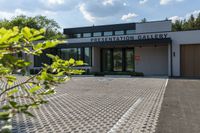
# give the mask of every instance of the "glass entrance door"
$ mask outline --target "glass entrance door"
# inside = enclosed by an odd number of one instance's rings
[[[122,63],[122,49],[114,49],[113,52],[113,71],[122,71],[123,68]]]
[[[102,49],[101,56],[101,63],[102,71],[105,72],[120,72],[125,71],[129,72],[134,71],[134,48],[110,48],[108,49]]]
[[[126,60],[125,58],[126,62],[126,69],[125,67],[126,71],[134,71],[134,50],[132,49],[126,49],[125,53],[127,54],[125,54],[126,58],[125,56]]]
[[[112,71],[112,60],[111,49],[103,49],[102,54],[102,68],[104,72],[107,72]]]

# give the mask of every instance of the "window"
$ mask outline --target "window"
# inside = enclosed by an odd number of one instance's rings
[[[97,37],[102,36],[102,33],[100,32],[96,32],[92,34],[94,35],[92,36]]]
[[[115,31],[115,35],[124,35],[124,31]]]
[[[60,54],[61,59],[66,60],[70,60],[68,59],[72,58],[76,60],[78,59],[77,56],[78,58],[77,53],[77,48],[71,48],[67,49],[61,49]]]
[[[75,38],[81,38],[81,34],[79,33],[80,34],[75,34]]]
[[[104,32],[104,36],[112,36],[113,34],[113,32],[111,31],[106,31],[108,32]]]
[[[36,55],[34,55],[34,67],[42,67],[44,63],[45,64],[50,64],[51,62],[50,58],[45,55],[48,53],[52,53],[48,50],[44,50],[43,53],[38,56]]]
[[[91,48],[84,48],[84,62],[88,64],[86,65],[91,65]]]
[[[58,55],[61,59],[68,60],[71,58],[75,59],[76,60],[83,60],[85,64],[86,63],[88,64],[86,65],[91,65],[92,60],[91,49],[92,48],[87,47],[85,48],[69,48],[59,49],[58,51]]]
[[[87,37],[91,37],[91,33],[83,33],[83,37],[86,38]]]
[[[127,36],[129,34],[134,34],[135,32],[135,30],[127,30],[126,32]]]

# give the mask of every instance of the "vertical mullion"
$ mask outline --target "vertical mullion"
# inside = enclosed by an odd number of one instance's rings
[[[126,71],[126,52],[125,54],[126,50],[125,48],[122,48],[122,71]]]
[[[107,50],[110,50],[111,60],[110,59],[111,63],[111,71],[114,71],[114,63],[113,56],[114,52],[113,54],[113,49],[111,48]]]

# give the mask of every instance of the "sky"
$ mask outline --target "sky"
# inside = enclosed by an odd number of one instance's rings
[[[29,16],[44,15],[48,17],[57,21],[61,28],[67,28],[76,27],[97,25],[112,24],[121,23],[140,22],[144,17],[148,21],[152,21],[163,20],[167,18],[173,21],[180,19],[187,19],[192,13],[195,17],[200,11],[200,0],[0,0],[0,19],[10,19],[18,15],[25,15]]]

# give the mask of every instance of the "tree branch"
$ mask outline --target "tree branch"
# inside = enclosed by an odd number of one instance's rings
[[[19,86],[23,85],[27,83],[31,80],[33,79],[40,74],[41,74],[42,71],[42,69],[39,73],[31,77],[25,81],[19,84],[18,84],[6,89],[0,93],[0,97],[6,92],[15,88]]]

